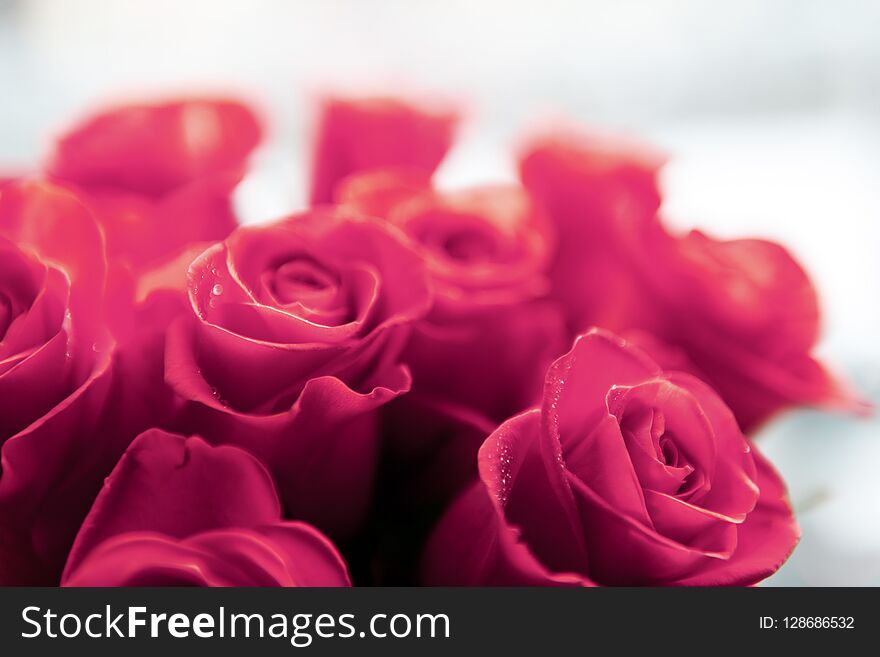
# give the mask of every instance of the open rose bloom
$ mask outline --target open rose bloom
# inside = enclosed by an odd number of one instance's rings
[[[819,337],[820,307],[808,276],[783,246],[761,239],[718,240],[697,230],[677,235],[664,224],[656,175],[666,159],[641,145],[602,135],[556,131],[524,141],[519,155],[520,183],[502,185],[482,180],[458,190],[439,187],[433,176],[452,145],[461,116],[455,108],[392,98],[328,99],[320,105],[315,124],[307,206],[245,227],[235,214],[234,192],[266,130],[255,110],[234,99],[196,97],[112,107],[62,131],[38,176],[0,182],[0,585],[128,586],[573,585],[753,585],[777,571],[800,537],[784,482],[753,441],[756,429],[786,409],[806,406],[850,412],[867,410],[856,394],[811,353]]]
[[[549,368],[541,408],[529,410],[501,424],[479,450],[479,481],[452,506],[431,540],[424,562],[427,582],[471,584],[692,585],[748,585],[774,572],[794,548],[799,533],[779,475],[743,436],[731,412],[711,388],[687,373],[664,372],[640,350],[611,334],[595,329],[577,339],[572,349]]]

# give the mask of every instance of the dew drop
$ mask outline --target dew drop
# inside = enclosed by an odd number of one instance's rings
[[[509,497],[513,479],[512,475],[513,461],[511,450],[504,436],[501,435],[496,438],[496,448],[495,452],[497,456],[496,463],[490,466],[490,471],[497,472],[499,476],[496,479],[497,484],[495,492],[496,497],[502,506],[506,504]]]
[[[211,387],[211,395],[219,404],[225,408],[229,406],[229,402],[221,396],[219,390],[215,387]]]

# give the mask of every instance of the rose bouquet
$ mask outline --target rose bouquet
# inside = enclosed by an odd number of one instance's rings
[[[433,175],[453,142],[459,114],[391,99],[331,99],[322,104],[314,138],[309,207],[275,221],[240,227],[232,196],[264,131],[255,112],[235,100],[194,98],[172,102],[121,106],[100,113],[62,134],[39,174],[0,181],[0,585],[71,585],[337,586],[378,584],[477,585],[752,585],[776,571],[795,547],[799,534],[783,481],[750,438],[762,423],[784,409],[804,405],[854,411],[863,408],[857,397],[812,356],[820,319],[815,291],[799,264],[778,244],[756,239],[717,240],[699,231],[676,235],[662,221],[657,175],[665,159],[647,148],[600,134],[555,131],[530,138],[519,151],[520,184],[451,190],[436,186]]]

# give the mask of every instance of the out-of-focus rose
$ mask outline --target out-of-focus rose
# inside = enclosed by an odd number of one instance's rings
[[[818,338],[819,312],[815,291],[803,270],[783,247],[768,241],[752,239],[718,241],[696,231],[680,236],[669,233],[657,217],[660,198],[655,177],[663,159],[625,143],[571,136],[567,139],[550,139],[533,144],[521,161],[521,178],[538,203],[554,221],[560,233],[560,248],[552,271],[553,295],[566,306],[570,327],[575,332],[596,324],[630,337],[650,352],[662,365],[686,369],[711,384],[731,408],[744,431],[750,432],[776,411],[801,404],[854,409],[860,405],[810,354]]]
[[[117,431],[117,409],[108,404],[115,346],[104,325],[106,268],[100,231],[85,206],[67,192],[42,182],[9,183],[0,192],[0,447],[0,584],[55,584],[71,541],[102,481],[125,448],[124,435]]]
[[[480,451],[480,480],[453,505],[435,532],[424,557],[424,579],[431,584],[514,585],[750,585],[773,573],[791,553],[799,535],[782,481],[766,460],[744,439],[730,410],[709,387],[689,374],[664,372],[641,351],[610,333],[593,330],[577,339],[572,350],[553,364],[547,376],[543,406],[505,421],[486,441]]]
[[[136,438],[105,483],[76,539],[65,568],[62,584],[69,586],[350,586],[346,565],[331,542],[308,524],[281,520],[281,509],[271,478],[264,466],[247,452],[232,446],[212,447],[196,436],[188,438],[152,429]]]
[[[591,325],[615,327],[628,321],[638,300],[638,280],[631,270],[630,255],[626,249],[630,235],[641,235],[658,225],[657,211],[661,201],[656,178],[665,158],[660,154],[614,137],[571,132],[551,135],[528,145],[520,161],[520,178],[536,203],[550,220],[558,234],[557,249],[551,261],[551,295],[563,304],[571,333],[575,335]]]
[[[361,212],[383,217],[408,235],[423,255],[435,290],[435,304],[427,317],[417,324],[403,357],[413,372],[413,392],[389,406],[388,435],[398,454],[410,461],[434,450],[466,457],[452,464],[441,479],[423,472],[418,478],[424,489],[439,483],[438,491],[454,491],[464,480],[475,475],[476,455],[473,426],[492,426],[538,401],[542,377],[549,363],[565,349],[564,325],[557,305],[542,299],[549,287],[545,274],[553,238],[522,190],[516,187],[487,187],[452,193],[436,191],[425,173],[411,170],[385,169],[358,174],[345,180],[336,191],[337,202]],[[434,470],[431,459],[425,465]]]
[[[139,272],[173,257],[193,242],[211,242],[223,239],[237,225],[231,204],[231,192],[242,176],[247,159],[260,140],[261,128],[253,112],[241,103],[226,99],[193,98],[164,103],[126,105],[97,114],[75,127],[59,139],[47,168],[49,175],[61,182],[74,186],[95,210],[106,236],[110,260],[119,260]]]
[[[639,249],[642,256],[634,265],[642,278],[646,310],[624,335],[641,346],[663,366],[685,369],[710,383],[733,410],[742,429],[749,433],[780,409],[806,404],[837,410],[864,412],[868,406],[810,355],[819,335],[820,315],[816,293],[805,272],[781,245],[757,239],[715,240],[696,230],[681,236],[659,235]]]
[[[331,98],[324,101],[320,109],[312,158],[310,200],[312,204],[331,202],[336,185],[344,178],[357,172],[386,167],[405,167],[431,174],[439,165],[452,143],[458,119],[457,113],[451,109],[422,107],[396,98],[377,97],[354,99]]]
[[[514,187],[487,187],[452,193],[437,192],[425,176],[403,170],[378,170],[346,179],[337,192],[337,202],[361,212],[382,216],[409,236],[424,257],[435,291],[435,303],[430,313],[417,327],[404,355],[414,375],[414,392],[462,404],[499,421],[535,402],[540,391],[540,377],[553,358],[563,351],[565,340],[558,307],[541,299],[549,289],[545,273],[552,248],[552,234],[521,189]]]
[[[227,240],[208,249],[190,266],[188,292],[193,311],[170,327],[166,352],[166,380],[188,404],[182,421],[186,432],[200,434],[213,443],[237,443],[258,456],[274,473],[286,511],[336,536],[348,534],[360,523],[369,501],[377,455],[376,409],[410,388],[410,374],[399,358],[413,323],[426,313],[432,301],[423,262],[396,230],[377,219],[365,219],[330,210],[316,210],[272,225],[238,229]]]

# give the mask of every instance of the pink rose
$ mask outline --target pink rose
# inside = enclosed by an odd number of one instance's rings
[[[430,485],[441,498],[475,475],[474,426],[491,426],[538,401],[541,378],[549,363],[565,349],[564,325],[557,306],[542,299],[549,287],[545,274],[553,236],[522,190],[516,187],[486,187],[451,193],[436,191],[425,173],[401,169],[381,169],[355,175],[342,182],[336,192],[338,202],[357,211],[384,217],[412,240],[424,258],[435,292],[435,302],[428,316],[417,324],[403,356],[413,373],[413,391],[389,407],[388,436],[398,456],[408,461],[420,458],[434,474],[425,471],[415,478],[425,492]],[[462,456],[437,477],[433,461],[425,456],[433,451]]]
[[[805,273],[784,248],[766,240],[748,239],[717,241],[695,230],[683,236],[669,234],[658,218],[659,197],[656,176],[663,159],[642,149],[597,138],[570,136],[565,140],[550,139],[533,144],[521,162],[521,176],[536,200],[554,221],[560,233],[560,248],[552,271],[553,295],[566,306],[571,330],[578,331],[593,324],[611,329],[638,342],[664,366],[685,369],[712,385],[733,411],[743,430],[750,432],[773,413],[787,407],[806,404],[849,409],[860,409],[860,403],[809,354],[817,342],[820,316],[815,291]]]
[[[309,525],[281,520],[281,508],[270,475],[260,462],[243,450],[230,446],[212,447],[197,437],[188,438],[151,429],[136,438],[106,481],[76,539],[65,568],[62,584],[68,586],[350,586],[350,581],[344,561],[330,541]]]
[[[270,225],[236,230],[227,240],[208,249],[190,266],[188,290],[192,311],[171,326],[167,337],[166,380],[188,404],[181,422],[186,432],[200,434],[213,443],[236,443],[258,456],[273,472],[286,510],[335,536],[350,534],[360,522],[367,508],[375,472],[378,443],[376,410],[410,388],[410,374],[399,358],[414,322],[424,315],[432,302],[423,262],[394,229],[379,221],[328,210],[317,210]]]
[[[106,237],[109,256],[130,266],[138,273],[173,257],[193,242],[213,242],[224,238],[237,225],[231,202],[231,193],[243,174],[245,162],[260,140],[261,128],[252,111],[243,104],[226,99],[192,98],[157,104],[130,104],[107,110],[84,121],[59,139],[47,168],[52,177],[73,187],[94,208]]]
[[[662,366],[685,369],[710,383],[731,408],[744,432],[751,432],[780,409],[808,404],[831,409],[866,412],[867,406],[810,354],[819,337],[820,314],[816,293],[805,272],[781,245],[757,239],[715,240],[696,230],[681,236],[660,235],[642,247],[638,269],[642,279],[647,311],[623,333],[651,354]]]
[[[117,430],[124,423],[111,399],[115,345],[103,324],[105,312],[106,268],[100,231],[85,207],[70,194],[43,182],[9,183],[0,192],[0,447],[0,584],[49,584],[57,582],[68,547],[97,490],[126,445],[124,433]]]
[[[772,574],[790,554],[800,536],[781,479],[767,461],[746,441],[729,409],[709,387],[689,374],[662,371],[646,354],[611,334],[595,329],[577,339],[572,350],[553,364],[547,374],[543,405],[504,422],[483,444],[479,457],[480,479],[449,510],[433,535],[424,557],[424,578],[428,584],[502,585],[750,585]]]
[[[352,99],[330,98],[323,103],[320,109],[312,157],[310,199],[312,204],[329,203],[337,183],[350,174],[385,167],[404,167],[422,171],[430,175],[439,165],[452,143],[458,119],[457,114],[449,108],[429,109],[395,98],[368,98]]]

